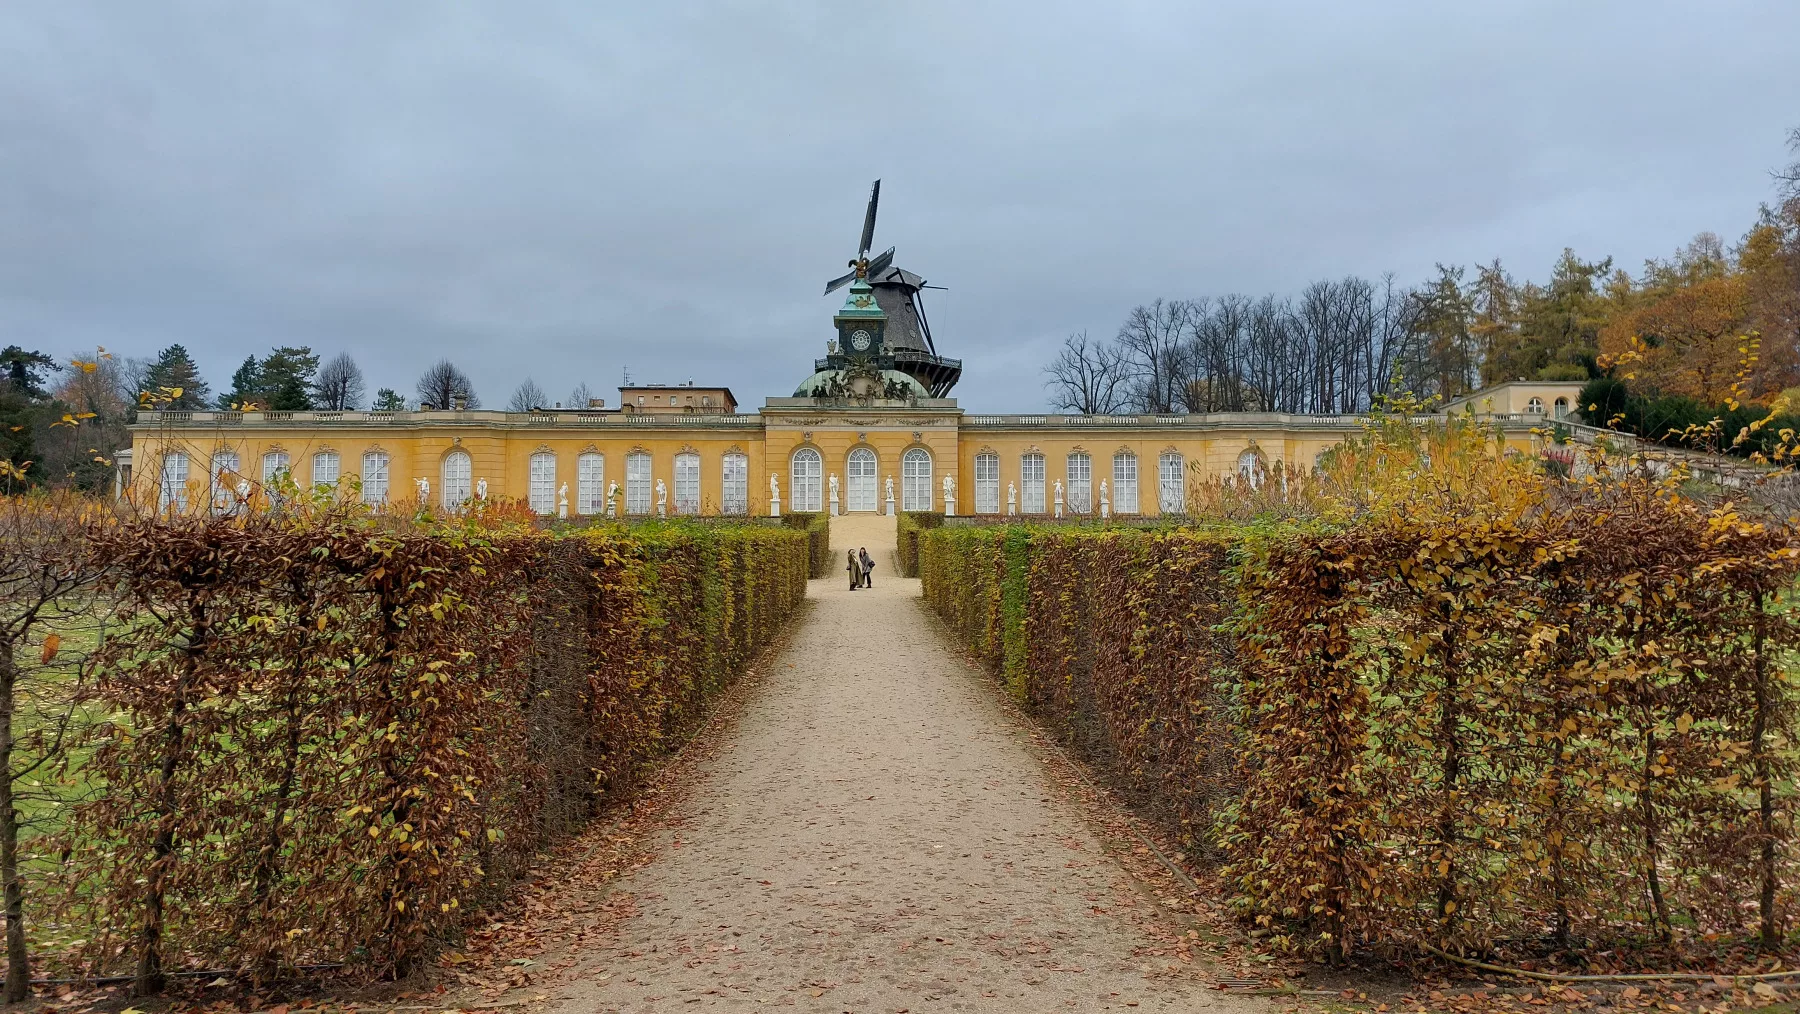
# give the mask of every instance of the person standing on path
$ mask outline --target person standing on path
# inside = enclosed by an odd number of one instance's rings
[[[849,576],[849,590],[856,591],[863,581],[863,573],[855,550],[847,550],[847,569]]]
[[[872,574],[874,567],[874,561],[867,551],[865,546],[859,549],[860,560],[863,576],[863,587],[872,589]]]

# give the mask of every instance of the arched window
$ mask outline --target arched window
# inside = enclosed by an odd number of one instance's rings
[[[648,452],[636,451],[626,456],[625,510],[627,514],[646,515],[652,511],[652,457]]]
[[[262,460],[262,481],[265,486],[274,486],[278,480],[286,478],[289,470],[289,455],[283,451],[272,451],[264,454]]]
[[[1526,409],[1527,413],[1542,414],[1544,410],[1542,400],[1535,396],[1529,399]]]
[[[576,511],[582,515],[595,515],[605,513],[605,479],[604,456],[596,451],[579,454],[577,461],[577,490]]]
[[[185,512],[188,504],[187,484],[189,469],[188,455],[179,451],[168,451],[163,456],[159,483],[158,506],[159,511]]]
[[[210,477],[210,496],[214,513],[227,513],[236,506],[235,485],[240,468],[239,457],[235,451],[222,450],[215,452],[212,458]]]
[[[1241,453],[1237,461],[1237,476],[1252,489],[1259,489],[1265,476],[1266,469],[1255,449],[1248,449]]]
[[[1115,514],[1139,514],[1138,459],[1134,452],[1120,451],[1115,454],[1113,460],[1113,484],[1111,492],[1112,508]]]
[[[1554,411],[1554,417],[1559,420],[1565,418],[1568,413],[1569,407],[1569,400],[1565,397],[1557,397],[1553,403]]]
[[[794,512],[818,512],[823,509],[822,492],[822,457],[816,449],[803,447],[795,452],[791,460],[791,479],[789,493],[789,509]]]
[[[1045,456],[1040,453],[1028,453],[1021,457],[1021,512],[1028,514],[1041,514],[1046,512],[1045,485]]]
[[[922,448],[915,447],[906,451],[902,458],[902,509],[906,511],[930,511],[933,505],[933,464],[929,452]]]
[[[878,492],[877,488],[878,464],[876,453],[865,446],[852,450],[848,456],[846,469],[847,487],[846,510],[861,512],[872,512],[878,509]]]
[[[700,455],[691,452],[676,455],[674,463],[674,509],[677,514],[698,514],[701,506]]]
[[[1086,452],[1079,451],[1068,454],[1066,461],[1066,502],[1069,512],[1076,514],[1088,514],[1092,508],[1092,472],[1090,455]]]
[[[724,455],[722,461],[722,486],[721,509],[722,513],[734,515],[748,514],[748,455],[737,452],[729,452]]]
[[[1000,468],[999,458],[997,454],[989,452],[977,454],[974,461],[974,509],[976,514],[998,514],[1000,510],[999,476]]]
[[[389,457],[384,451],[366,451],[362,459],[362,501],[369,504],[385,503],[389,493]]]
[[[1159,474],[1158,507],[1162,514],[1185,514],[1185,457],[1178,452],[1166,451],[1159,456]]]
[[[531,455],[529,462],[529,475],[528,500],[531,510],[540,515],[550,515],[557,509],[556,460],[554,453],[547,451],[540,451]]]
[[[311,480],[314,486],[336,486],[340,477],[340,457],[336,451],[319,451],[312,456]]]
[[[472,461],[467,452],[460,450],[453,450],[442,460],[440,493],[442,505],[447,509],[458,510],[471,496]]]

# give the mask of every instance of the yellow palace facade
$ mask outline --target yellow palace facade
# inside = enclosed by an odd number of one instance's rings
[[[739,412],[728,388],[661,387],[621,388],[621,405],[542,408],[520,413],[450,409],[388,412],[161,411],[143,413],[118,469],[119,494],[175,512],[222,508],[278,481],[333,488],[375,504],[419,501],[454,511],[479,498],[516,500],[549,517],[940,511],[952,516],[1065,515],[1155,516],[1183,512],[1189,486],[1199,479],[1314,464],[1320,455],[1360,429],[1359,417],[1251,413],[1192,415],[994,415],[966,413],[947,393],[961,375],[961,362],[938,355],[917,298],[925,281],[891,264],[892,251],[871,260],[865,256],[874,214],[872,200],[860,257],[826,291],[849,287],[825,355],[791,396],[768,398],[758,412]],[[1557,392],[1533,392],[1528,412],[1482,412],[1527,444]]]
[[[285,476],[302,487],[337,485],[373,504],[419,499],[452,510],[476,497],[517,499],[541,514],[570,517],[927,510],[957,515],[1043,515],[1061,513],[1153,516],[1184,511],[1187,487],[1199,477],[1226,476],[1285,464],[1305,467],[1361,427],[1358,417],[1242,413],[1169,416],[986,415],[965,413],[951,398],[838,404],[813,398],[770,398],[759,412],[708,415],[579,411],[253,412],[166,412],[146,414],[121,465],[121,492],[182,511]],[[1495,420],[1525,443],[1546,417],[1523,414]]]

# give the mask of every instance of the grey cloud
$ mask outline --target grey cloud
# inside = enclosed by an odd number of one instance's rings
[[[1786,3],[1232,4],[441,3],[81,4],[31,0],[9,5],[0,30],[0,340],[69,351],[97,343],[136,356],[178,339],[195,351],[217,385],[246,352],[285,342],[356,353],[374,385],[408,389],[420,368],[444,355],[464,366],[495,405],[529,372],[550,388],[615,385],[625,365],[641,380],[716,379],[750,400],[789,391],[826,340],[833,302],[817,292],[851,252],[869,179],[885,178],[879,243],[898,245],[900,263],[951,289],[927,297],[942,350],[969,363],[958,397],[977,410],[1030,410],[1043,404],[1036,367],[1067,330],[1111,331],[1132,304],[1160,296],[1295,290],[1314,277],[1355,272],[1421,279],[1436,261],[1506,260],[1516,273],[1540,276],[1564,244],[1632,267],[1706,229],[1734,235],[1749,224],[1800,107],[1788,46],[1800,33],[1800,6]]]

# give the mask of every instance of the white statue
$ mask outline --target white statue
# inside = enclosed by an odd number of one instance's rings
[[[946,474],[942,481],[943,494],[946,499],[954,499],[954,478]]]
[[[1013,515],[1017,513],[1017,502],[1016,487],[1014,483],[1008,482],[1008,514]]]
[[[1110,519],[1111,509],[1107,481],[1103,479],[1100,486],[1100,504],[1102,521]]]
[[[830,495],[833,500],[837,499],[839,495],[839,479],[833,472],[829,478],[829,489]]]
[[[240,501],[247,501],[250,495],[252,487],[248,480],[240,478],[235,487],[236,494]]]
[[[890,501],[894,500],[894,485],[892,476],[890,474],[885,481],[885,491],[886,499]]]
[[[608,517],[616,516],[616,508],[619,491],[619,484],[615,479],[609,485],[606,497],[606,513]]]
[[[1061,499],[1063,495],[1063,483],[1059,480],[1055,480],[1053,484],[1055,495],[1057,499]]]
[[[568,484],[565,482],[560,485],[558,504],[558,517],[566,519],[569,513]]]
[[[421,477],[414,480],[420,501],[428,500],[430,493],[430,485],[427,479]]]
[[[777,474],[771,473],[769,477],[769,481],[770,495],[772,500],[778,500],[780,496],[780,492]]]
[[[560,485],[559,492],[558,491],[559,500],[566,502],[568,493],[568,485],[566,481]]]
[[[476,488],[476,499],[486,501],[488,494],[488,483],[486,479],[482,478],[477,481]]]
[[[664,480],[658,478],[655,485],[657,497],[657,512],[659,517],[666,517],[667,492]]]

